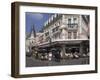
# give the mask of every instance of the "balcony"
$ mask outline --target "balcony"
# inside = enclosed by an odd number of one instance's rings
[[[77,30],[78,28],[78,24],[74,23],[70,24],[67,24],[67,29],[70,30]]]

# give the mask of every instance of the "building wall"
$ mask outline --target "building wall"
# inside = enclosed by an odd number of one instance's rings
[[[76,38],[79,38],[77,37],[78,35],[78,27],[81,27],[79,25],[75,25],[74,27],[73,25],[71,26],[67,24],[74,24],[74,23],[79,24],[79,15],[74,15],[68,14],[70,15],[66,14],[68,15],[62,15],[64,16],[63,18],[63,22],[62,26],[64,24],[67,29],[66,30],[66,35],[64,36],[67,36],[66,39],[69,39],[69,34],[71,34],[70,37],[70,39],[74,39],[74,32],[76,32]],[[69,23],[68,19],[69,20],[70,18],[71,22],[72,23]],[[75,19],[77,20],[74,20]]]
[[[57,14],[56,16],[54,15],[48,20],[50,21],[46,21],[46,27],[44,24],[45,29],[44,27],[44,31],[45,41],[47,41],[48,42],[51,37],[52,42],[53,41],[60,40],[67,39],[65,40],[70,39],[88,39],[87,36],[88,33],[86,33],[87,31],[87,25],[81,16],[82,15],[78,15],[74,14],[75,15],[71,14],[62,14],[62,15],[58,20],[54,22],[54,20],[52,20],[57,18]],[[50,26],[50,23],[54,23],[52,24]],[[73,26],[75,22],[75,24],[77,25]],[[53,29],[55,29],[54,31],[53,33]],[[51,18],[54,17],[55,16],[55,18]],[[60,13],[59,15],[61,15]]]
[[[61,26],[62,18],[60,18],[56,20],[55,21],[56,17],[55,19],[56,15],[54,15],[50,18],[51,20],[50,19],[51,23],[50,25],[45,27],[44,30],[44,36],[47,42],[48,40],[49,42],[50,37],[53,41],[54,40],[59,38],[59,28],[57,27]],[[54,17],[53,19],[51,18]],[[49,22],[49,21],[48,20],[48,22]],[[48,25],[48,24],[47,23],[47,25]]]
[[[89,23],[87,24],[82,17],[81,15],[81,29],[80,38],[83,39],[88,39],[88,36],[87,36],[89,33]]]

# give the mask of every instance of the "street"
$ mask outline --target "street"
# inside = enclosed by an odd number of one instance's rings
[[[89,64],[89,57],[85,57],[76,59],[77,58],[69,59],[63,59],[59,61],[53,61],[55,60],[50,61],[46,60],[42,60],[36,59],[32,57],[26,57],[26,67],[33,67],[46,66],[55,66],[60,65],[58,66],[63,65],[78,65],[82,64],[80,65]]]

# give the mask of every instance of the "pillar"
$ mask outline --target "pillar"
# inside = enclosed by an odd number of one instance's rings
[[[82,42],[80,45],[80,54],[82,55],[87,53],[86,48],[85,42]]]
[[[62,45],[61,52],[61,57],[64,58],[65,58],[65,57],[66,49],[65,51],[66,47],[65,45]]]
[[[83,53],[83,45],[84,44],[80,43],[80,51],[79,51],[82,56]]]

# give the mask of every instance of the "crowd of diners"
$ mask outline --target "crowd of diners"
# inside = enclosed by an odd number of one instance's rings
[[[66,50],[64,55],[60,54],[62,53],[60,49],[59,48],[57,49],[58,48],[53,48],[48,50],[44,48],[40,49],[36,48],[32,48],[26,52],[26,56],[30,57],[31,56],[32,56],[37,59],[41,60],[45,60],[52,61],[50,60],[59,61],[63,59],[77,59],[81,57],[88,57],[89,56],[89,52],[87,53],[80,54],[78,49],[72,49],[68,50],[70,51]]]

